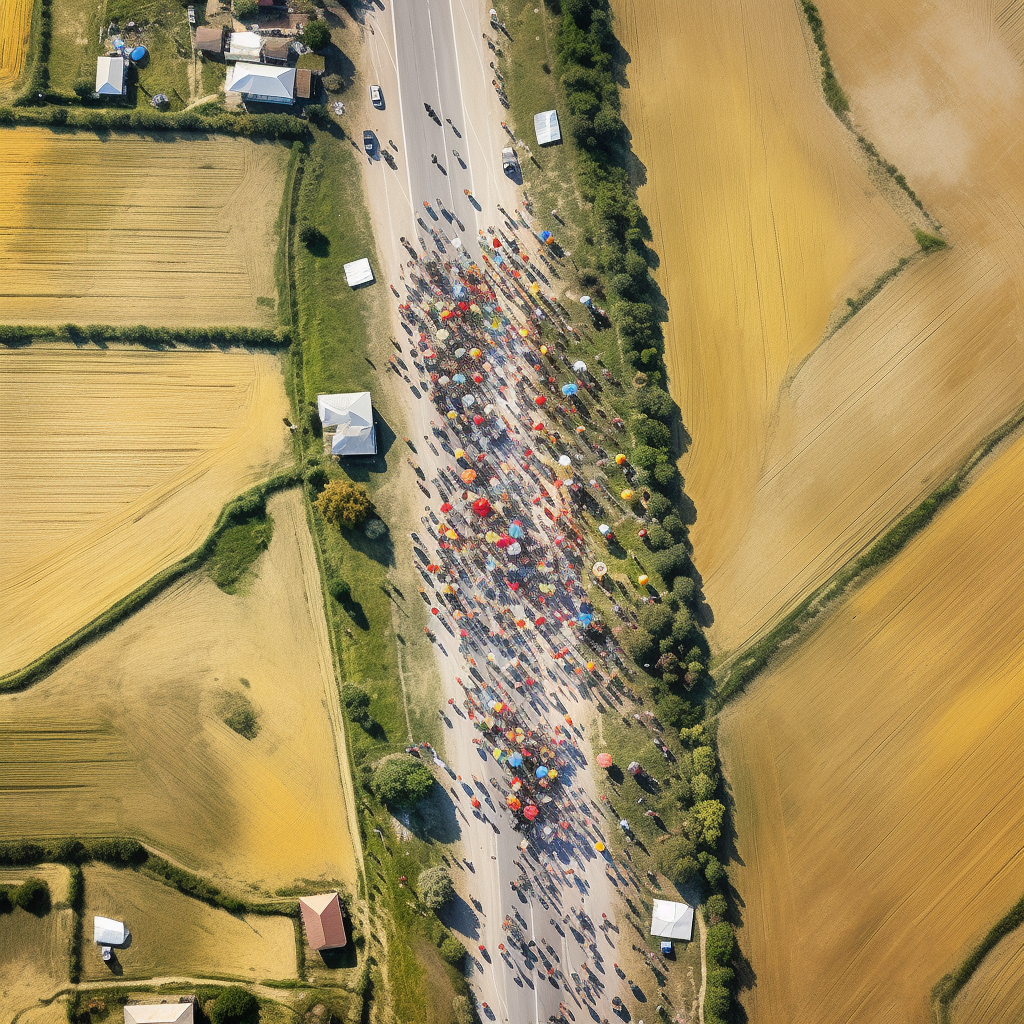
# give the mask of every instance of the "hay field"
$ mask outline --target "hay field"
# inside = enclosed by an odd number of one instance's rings
[[[292,919],[283,916],[235,915],[183,895],[176,890],[131,870],[119,870],[107,865],[91,865],[84,868],[87,923],[97,914],[124,921],[133,938],[129,948],[115,951],[125,979],[141,979],[175,976],[196,977],[209,976],[232,977],[250,981],[296,977],[296,951]],[[109,980],[111,973],[87,930],[83,942],[83,981]]]
[[[290,442],[282,420],[288,409],[279,357],[263,352],[150,351],[117,345],[105,350],[79,350],[70,345],[35,344],[18,350],[0,350],[0,480],[0,636],[0,674],[21,667],[75,631],[136,587],[195,548],[208,533],[225,502],[273,472],[287,456]]]
[[[6,93],[15,84],[23,69],[29,43],[33,5],[32,0],[0,0],[0,94]]]
[[[270,547],[253,566],[257,576],[240,596],[224,594],[202,571],[186,578],[109,633],[63,663],[51,676],[21,693],[0,697],[0,839],[74,833],[89,835],[132,833],[181,863],[229,882],[254,883],[271,890],[303,880],[344,881],[355,889],[355,871],[335,742],[342,742],[339,724],[327,714],[337,699],[314,553],[297,490],[277,495],[268,504],[276,524]],[[259,714],[260,732],[250,741],[235,733],[220,718],[224,693],[244,694]]]
[[[656,275],[669,301],[668,355],[672,387],[693,442],[681,465],[698,514],[692,535],[706,595],[715,616],[710,639],[720,653],[742,645],[829,576],[949,473],[1024,397],[1020,360],[1021,196],[1022,161],[1018,117],[1024,75],[995,26],[973,24],[980,15],[955,6],[929,20],[920,4],[876,5],[879,14],[867,15],[863,4],[820,4],[837,73],[869,138],[904,172],[951,242],[951,250],[913,264],[837,333],[816,349],[831,311],[914,247],[909,232],[874,189],[847,134],[824,105],[817,78],[817,54],[807,51],[797,4],[655,5],[647,0],[616,6],[624,44],[631,55],[626,117],[649,178],[640,199],[652,222],[661,265]],[[915,33],[907,26],[937,23],[943,32]],[[896,71],[912,67],[913,89]],[[959,32],[972,40],[970,48],[956,46]]]
[[[999,942],[983,961],[965,987],[953,1002],[951,1016],[952,1024],[980,1024],[987,1021],[1024,1021],[1024,928],[1019,928]]]
[[[39,999],[67,986],[69,965],[68,953],[72,932],[73,919],[70,909],[54,910],[40,918],[19,909],[0,915],[0,1020],[11,1021],[18,1012],[36,1004]],[[32,874],[44,874],[33,869]]]
[[[273,305],[257,305],[257,298],[276,296],[273,268],[276,238],[275,224],[282,196],[287,150],[282,145],[221,137],[201,139],[119,134],[100,137],[88,132],[52,132],[44,129],[20,128],[4,132],[4,158],[0,168],[0,302],[5,323],[92,323],[178,325],[274,325]]]
[[[893,561],[852,595],[803,645],[722,714],[720,737],[724,768],[734,796],[737,858],[729,865],[730,877],[742,898],[739,943],[756,976],[756,985],[742,996],[750,1021],[929,1021],[929,990],[1019,897],[1024,859],[1024,769],[1020,756],[1024,561],[1024,490],[1024,437],[1017,437],[981,468],[969,488]]]

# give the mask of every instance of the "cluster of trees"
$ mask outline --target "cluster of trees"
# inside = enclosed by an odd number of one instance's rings
[[[11,912],[16,906],[38,916],[42,916],[48,913],[51,907],[51,895],[47,883],[42,879],[35,877],[30,877],[19,885],[0,885],[0,914]]]

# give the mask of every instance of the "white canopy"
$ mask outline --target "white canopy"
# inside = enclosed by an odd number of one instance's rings
[[[189,1001],[184,1003],[148,1004],[126,1005],[124,1009],[124,1024],[194,1024],[194,1004]]]
[[[534,121],[535,132],[539,144],[543,145],[558,141],[561,137],[557,114],[555,109],[535,114]]]
[[[123,56],[102,56],[97,58],[96,85],[95,92],[102,96],[119,96],[125,93],[125,64]]]
[[[120,946],[126,941],[126,929],[124,923],[95,915],[94,920],[94,940],[97,944],[109,946]]]
[[[228,48],[225,54],[225,60],[245,60],[253,58],[258,60],[262,49],[263,39],[259,34],[252,32],[232,32],[229,36]]]
[[[344,269],[346,280],[349,286],[353,288],[359,285],[373,281],[374,277],[368,258],[364,258],[359,260],[345,264]]]
[[[318,411],[323,427],[335,426],[336,430],[332,441],[331,454],[344,456],[376,454],[376,443],[371,396],[369,392],[318,396]]]
[[[654,899],[653,904],[651,930],[651,935],[672,939],[690,940],[692,935],[694,915],[693,908],[684,903]]]
[[[228,74],[226,91],[258,99],[293,102],[296,71],[293,67],[273,67],[266,65],[239,62]]]

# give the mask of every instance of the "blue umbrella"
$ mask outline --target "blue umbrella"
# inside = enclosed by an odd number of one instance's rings
[[[510,526],[508,532],[510,537],[518,539],[522,539],[524,536],[524,531],[522,526],[517,522],[513,522]]]
[[[461,373],[457,373],[452,377],[452,381],[459,384],[465,383],[467,379],[465,375]]]
[[[574,383],[568,383],[562,386],[562,394],[567,397],[575,395],[578,393],[578,386]]]
[[[522,755],[518,753],[513,753],[509,759],[510,765],[514,767],[518,767],[522,765],[523,761]]]
[[[542,765],[536,769],[536,776],[538,779],[545,778],[548,774],[548,768]]]
[[[540,239],[545,242],[549,240],[553,237],[550,231],[545,230],[540,233]]]
[[[584,626],[588,626],[592,623],[593,619],[592,615],[588,613],[580,613],[578,620],[580,624]]]

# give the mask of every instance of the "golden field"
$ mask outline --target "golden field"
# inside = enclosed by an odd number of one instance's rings
[[[841,329],[821,345],[831,314],[915,246],[905,201],[899,217],[875,188],[854,141],[823,103],[814,48],[794,4],[658,4],[651,0],[616,2],[617,29],[630,56],[624,114],[648,180],[639,192],[662,263],[655,275],[668,300],[667,353],[672,388],[693,443],[680,464],[699,517],[691,532],[706,596],[716,618],[709,637],[720,654],[741,646],[828,577],[931,489],[1024,399],[1020,361],[1021,193],[1022,165],[1017,113],[1024,77],[997,25],[973,25],[982,14],[955,7],[929,21],[917,4],[887,6],[876,19],[860,4],[821,4],[825,29],[840,80],[850,94],[854,116],[886,157],[896,163],[945,230],[952,249],[915,262]],[[910,65],[916,89],[908,88],[894,69]],[[942,31],[928,35],[907,27],[938,22]],[[977,70],[987,62],[1001,85]],[[969,35],[971,48],[956,46],[960,34]],[[936,114],[917,125],[922,108]]]
[[[5,92],[16,82],[22,71],[29,42],[33,4],[32,0],[0,0],[0,92]]]
[[[247,981],[296,977],[296,949],[292,919],[283,916],[235,915],[190,898],[163,884],[131,870],[119,870],[104,864],[85,867],[86,920],[90,925],[94,914],[124,921],[133,938],[128,948],[115,951],[125,979],[141,979],[176,976],[195,977],[209,976],[236,978]],[[87,929],[83,941],[83,981],[109,980],[111,973]]]
[[[297,883],[343,881],[355,889],[355,871],[337,750],[344,744],[315,556],[297,490],[278,495],[268,503],[276,524],[270,547],[255,564],[256,575],[238,596],[225,594],[202,571],[185,578],[116,628],[60,665],[53,674],[24,692],[0,697],[0,838],[131,834],[177,861],[229,883],[252,883],[269,890]],[[220,719],[225,694],[244,695],[258,711],[261,729],[251,741],[230,730]]]
[[[1024,437],[1017,436],[980,467],[967,490],[920,535],[844,603],[794,652],[723,713],[720,734],[723,763],[735,802],[736,857],[728,869],[741,898],[740,946],[751,965],[757,984],[740,995],[751,1021],[833,1022],[930,1020],[929,990],[1019,897],[1024,859],[1024,768],[1020,759],[1024,560]]]
[[[0,916],[0,1019],[10,1021],[21,1011],[36,1004],[39,999],[67,986],[69,965],[68,952],[73,928],[72,911],[68,908],[52,910],[44,917],[37,917],[19,908]],[[29,875],[47,877],[44,870],[34,868],[2,879],[6,882],[23,879]]]
[[[0,636],[0,674],[19,668],[74,632],[143,582],[199,546],[227,500],[272,473],[287,455],[289,441],[282,419],[288,408],[279,358],[268,353],[200,351],[157,352],[116,345],[106,350],[82,350],[69,346],[35,344],[18,350],[0,350],[0,479]]]
[[[287,149],[281,145],[226,138],[195,139],[121,134],[101,138],[89,132],[52,132],[44,129],[22,128],[3,131],[4,160],[0,164],[0,295],[4,322],[27,324],[273,325],[275,226],[282,196]]]
[[[1002,939],[986,957],[953,1003],[951,1017],[953,1024],[980,1024],[987,1021],[1024,1021],[1024,928],[1017,928],[1014,932]]]

